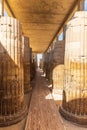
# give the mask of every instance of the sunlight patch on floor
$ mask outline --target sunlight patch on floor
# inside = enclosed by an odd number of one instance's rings
[[[56,101],[60,101],[61,100],[62,102],[62,90],[61,89],[59,90],[54,89],[52,92],[53,99]]]
[[[50,100],[51,99],[52,100],[53,99],[51,94],[48,94],[45,98],[45,99]]]

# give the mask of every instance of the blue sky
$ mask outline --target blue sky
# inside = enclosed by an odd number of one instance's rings
[[[59,35],[58,39],[59,41],[63,40],[63,32]]]
[[[5,12],[7,11],[4,11],[4,16],[8,16],[9,15]]]
[[[87,0],[85,0],[85,11],[87,11]]]
[[[37,57],[38,61],[42,58],[42,54],[37,54]]]

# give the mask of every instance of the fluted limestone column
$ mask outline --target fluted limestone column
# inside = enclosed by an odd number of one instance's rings
[[[0,0],[0,17],[4,15],[4,0]]]
[[[65,51],[65,64],[64,81],[63,96],[63,100],[61,108],[60,106],[60,111],[61,113],[64,117],[65,118],[74,122],[82,125],[86,125],[87,123],[87,12],[83,11],[79,11],[77,12],[76,12],[73,19],[68,22],[66,30],[66,34]]]
[[[13,124],[17,122],[22,119],[23,119],[27,112],[27,108],[24,101],[24,84],[23,69],[22,52],[22,27],[19,21],[16,19],[9,17],[1,17],[0,20],[0,126],[3,126]]]
[[[30,89],[31,91],[30,82],[30,52],[29,39],[28,37],[23,36],[22,41],[23,46],[22,44],[23,54],[23,60],[24,74],[24,88],[25,94],[28,93],[29,93]]]

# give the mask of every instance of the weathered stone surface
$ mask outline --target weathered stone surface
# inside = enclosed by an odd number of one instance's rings
[[[22,52],[22,27],[19,21],[13,18],[7,17],[1,17],[0,20],[0,125],[8,125],[14,123],[15,123],[23,118],[23,117],[26,113],[26,106],[24,102],[24,97],[23,80],[24,80],[23,75],[23,69]]]
[[[64,81],[63,98],[63,102],[62,109],[60,109],[62,114],[65,118],[77,123],[84,125],[85,124],[86,126],[87,122],[87,19],[87,12],[83,12],[85,11],[81,12],[76,12],[73,19],[67,24],[66,36],[66,40],[65,57],[65,64]],[[83,19],[80,19],[81,18]],[[77,24],[78,23],[80,24]]]
[[[58,89],[59,91],[60,89],[62,94],[63,86],[64,70],[64,61],[65,47],[65,41],[63,40],[61,41],[57,41],[55,44],[53,52],[53,66],[52,73],[53,87],[53,92],[54,90],[57,94]]]
[[[30,51],[29,38],[24,36],[22,38],[22,43],[23,57],[23,61],[24,75],[24,89],[25,93],[27,93],[31,90],[30,83]]]

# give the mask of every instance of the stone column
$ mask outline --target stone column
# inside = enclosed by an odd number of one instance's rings
[[[0,17],[4,15],[4,0],[0,0]]]
[[[24,117],[27,113],[27,108],[24,101],[24,84],[23,69],[22,52],[22,27],[19,21],[16,19],[9,17],[1,17],[0,20],[0,126],[3,126],[13,124],[23,119]]]
[[[23,54],[23,59],[24,73],[24,88],[25,94],[28,93],[29,93],[30,89],[31,91],[30,82],[30,51],[29,38],[24,36],[23,36],[22,40]]]
[[[78,11],[84,11],[84,4],[85,0],[80,0],[78,4]]]
[[[74,18],[75,19],[70,20],[67,25],[66,33],[65,52],[65,67],[64,78],[63,95],[63,100],[62,105],[60,108],[60,112],[67,120],[72,121],[75,123],[81,124],[82,125],[86,125],[87,123],[87,12],[85,11],[79,11],[75,13]]]

